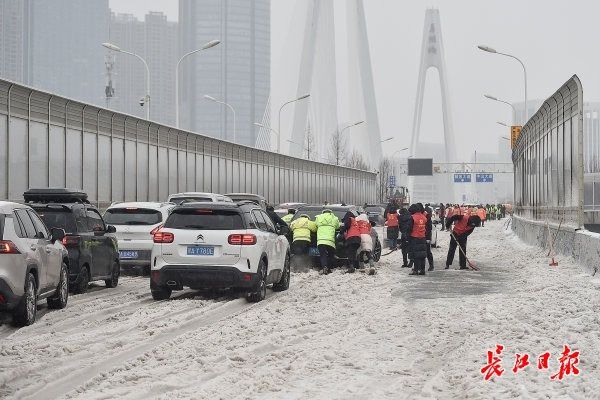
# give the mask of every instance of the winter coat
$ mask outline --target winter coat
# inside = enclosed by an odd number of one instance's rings
[[[294,216],[294,214],[288,214],[280,218],[282,219],[282,220],[289,225]]]
[[[410,230],[409,226],[410,222],[411,224],[412,218],[409,212],[404,209],[404,211],[401,210],[399,220],[399,226],[401,235],[403,240],[407,240],[410,234]]]
[[[411,214],[409,215],[410,219],[408,222],[407,232],[408,252],[408,257],[411,259],[423,259],[427,257],[427,243],[425,238],[419,238],[410,236],[413,229],[413,225],[414,221]],[[412,204],[408,211],[412,214],[415,214],[420,211]]]
[[[338,230],[340,226],[340,222],[337,216],[330,212],[324,212],[315,217],[315,223],[317,227],[317,245],[326,245],[334,248],[336,247],[335,242],[336,230]]]
[[[359,250],[360,252],[365,251],[373,252],[373,239],[371,235],[371,230],[372,228],[366,214],[360,214],[356,219],[359,224],[361,233],[360,235],[361,239],[361,246]],[[369,228],[367,232],[367,228],[366,230],[367,224]]]
[[[426,240],[431,241],[432,237],[433,224],[432,223],[432,218],[431,214],[427,214],[426,233]]]
[[[290,228],[293,233],[293,242],[302,241],[311,242],[311,233],[317,233],[317,228],[316,223],[305,217],[300,217],[292,222],[290,225]]]

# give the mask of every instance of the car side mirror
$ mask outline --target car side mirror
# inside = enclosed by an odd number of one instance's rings
[[[64,229],[58,228],[51,228],[50,232],[51,234],[51,239],[53,242],[56,241],[62,241],[62,240],[66,235]]]
[[[115,233],[116,231],[116,227],[112,225],[107,225],[106,230],[107,233]]]
[[[375,221],[371,221],[370,223],[372,227],[375,227],[376,226],[376,222]]]
[[[289,232],[289,227],[287,226],[279,226],[277,229],[277,233],[278,235],[282,235],[284,236],[288,234]]]

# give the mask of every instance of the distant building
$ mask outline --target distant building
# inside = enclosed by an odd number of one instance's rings
[[[83,1],[79,0],[36,0],[31,2],[31,54],[32,78],[30,83],[34,86],[48,91],[87,102],[103,105],[104,95],[104,51],[100,43],[107,41],[109,26],[109,13],[108,0]]]
[[[30,0],[12,0],[0,2],[0,77],[5,79],[28,84],[30,75],[29,71],[30,43],[29,39],[30,9]]]
[[[205,100],[203,96],[208,95],[230,104],[235,110],[237,118],[237,142],[254,146],[257,132],[254,122],[261,121],[266,108],[270,89],[270,0],[238,1],[192,0],[179,0],[180,47],[180,55],[199,48],[208,41],[218,39],[222,42],[219,46],[191,56],[183,62],[181,70],[180,103],[180,126],[216,137],[233,141],[233,115],[227,107]]]

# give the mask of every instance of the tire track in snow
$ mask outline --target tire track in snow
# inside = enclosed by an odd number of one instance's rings
[[[27,387],[14,393],[16,398],[30,399],[45,398],[55,398],[63,396],[98,375],[106,372],[128,360],[136,358],[166,342],[171,341],[188,332],[209,326],[229,317],[235,317],[254,308],[263,306],[279,296],[275,293],[262,302],[254,304],[246,303],[246,299],[239,299],[228,302],[222,306],[214,308],[207,312],[201,314],[174,328],[161,332],[150,340],[117,354],[96,362],[92,365],[81,368],[76,368],[75,372],[50,382],[42,382],[34,387]]]

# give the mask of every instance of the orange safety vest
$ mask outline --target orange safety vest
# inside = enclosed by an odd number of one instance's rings
[[[477,211],[477,214],[483,222],[484,221],[486,220],[486,210],[483,208],[479,208]]]
[[[413,223],[412,232],[411,230],[410,236],[414,238],[418,238],[423,239],[426,237],[426,228],[427,218],[425,214],[419,213],[418,212],[412,215]]]
[[[371,230],[371,225],[369,221],[368,221],[361,220],[357,222],[360,234],[370,234]]]
[[[350,222],[351,220],[350,228],[346,231],[345,235],[345,239],[348,239],[352,237],[360,237],[360,234],[359,225],[354,217],[351,217]]]
[[[463,215],[461,219],[456,222],[453,230],[456,235],[461,235],[465,233],[469,232],[473,230],[473,227],[469,226],[468,223],[469,219],[469,215]]]

